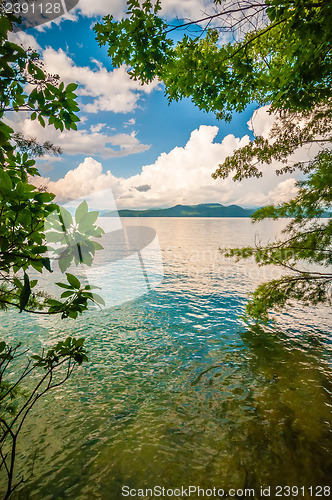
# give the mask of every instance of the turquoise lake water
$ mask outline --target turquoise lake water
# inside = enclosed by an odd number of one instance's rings
[[[8,313],[1,315],[0,334],[8,341],[24,340],[35,352],[69,335],[85,336],[91,362],[80,367],[66,384],[46,396],[34,409],[27,422],[21,444],[19,464],[29,474],[34,459],[34,476],[12,498],[33,500],[90,499],[114,500],[125,498],[121,493],[123,485],[135,489],[162,486],[169,488],[194,485],[204,488],[243,489],[282,485],[305,487],[330,484],[332,475],[331,444],[331,313],[329,307],[303,309],[297,305],[279,315],[277,326],[262,329],[246,327],[239,316],[244,310],[248,294],[260,281],[278,276],[277,269],[259,270],[253,262],[236,263],[221,257],[218,247],[241,246],[253,243],[257,232],[264,242],[274,237],[285,225],[285,221],[267,222],[253,226],[248,219],[155,219],[123,219],[124,224],[131,226],[148,225],[157,232],[164,264],[164,279],[155,289],[136,299],[100,312],[92,311],[75,320],[36,319],[24,314]],[[306,489],[301,498],[312,498]]]

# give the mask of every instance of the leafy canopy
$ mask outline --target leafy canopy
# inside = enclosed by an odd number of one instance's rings
[[[252,101],[261,105],[269,103],[273,109],[286,109],[290,111],[303,111],[331,98],[331,68],[332,6],[330,1],[291,0],[286,2],[278,0],[248,2],[215,0],[217,12],[200,20],[169,25],[158,16],[162,2],[143,1],[142,6],[138,0],[129,0],[127,17],[117,22],[112,16],[106,16],[94,28],[99,45],[108,45],[108,52],[114,66],[126,64],[132,77],[146,83],[156,77],[164,83],[166,95],[170,101],[188,97],[201,109],[215,112],[219,118],[230,120],[232,111],[241,112]],[[171,36],[176,29],[187,29],[182,39],[175,43]],[[219,35],[221,30],[236,38],[228,43],[221,44]],[[196,30],[187,32],[195,25]]]
[[[29,270],[33,269],[39,272],[51,270],[50,258],[46,256],[46,252],[51,245],[57,243],[53,254],[62,272],[66,271],[72,262],[90,264],[96,250],[102,248],[100,244],[90,239],[100,237],[104,232],[95,225],[98,213],[89,211],[85,201],[76,211],[76,223],[68,211],[54,203],[54,194],[39,190],[29,180],[39,174],[33,157],[48,152],[60,153],[59,149],[48,143],[39,146],[33,138],[27,139],[16,133],[3,120],[5,113],[26,111],[30,113],[30,120],[38,120],[43,127],[47,123],[62,131],[64,128],[76,130],[79,119],[75,113],[79,110],[74,91],[78,85],[71,83],[65,87],[58,77],[49,75],[45,72],[36,52],[24,49],[8,40],[8,34],[12,29],[12,22],[17,20],[9,15],[1,15],[0,22],[0,163],[0,307],[5,308],[13,306],[19,309],[46,314],[61,313],[62,317],[75,317],[87,308],[88,301],[96,301],[89,287],[74,286],[75,293],[70,296],[67,294],[64,301],[56,301],[41,292],[35,292],[38,281],[29,279]]]

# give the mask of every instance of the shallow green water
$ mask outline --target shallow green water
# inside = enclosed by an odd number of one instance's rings
[[[279,318],[278,327],[263,330],[246,328],[238,317],[244,308],[247,294],[259,280],[277,276],[273,269],[263,276],[252,263],[236,265],[221,258],[217,251],[219,246],[248,244],[253,241],[255,229],[247,219],[151,219],[143,222],[157,230],[163,254],[165,279],[157,289],[138,299],[101,313],[88,313],[76,321],[35,320],[24,315],[6,314],[1,317],[1,334],[8,339],[26,338],[34,351],[67,335],[86,336],[91,363],[80,368],[67,384],[48,396],[35,408],[26,428],[20,457],[28,471],[36,452],[34,476],[13,498],[46,500],[50,499],[120,499],[123,484],[133,488],[152,488],[156,485],[172,488],[194,485],[206,488],[254,488],[259,499],[259,486],[294,485],[306,487],[329,484],[332,471],[331,450],[331,315],[328,308],[302,310],[297,306]],[[283,223],[261,225],[261,235],[265,240],[281,229]],[[141,220],[127,219],[126,224],[142,224]],[[300,498],[311,498],[307,489]]]

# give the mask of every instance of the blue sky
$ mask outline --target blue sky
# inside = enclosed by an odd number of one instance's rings
[[[42,183],[55,193],[59,201],[66,201],[106,187],[112,189],[119,208],[141,208],[171,206],[180,203],[218,202],[225,204],[237,203],[243,206],[257,206],[271,202],[280,201],[294,193],[294,178],[276,178],[271,168],[263,180],[250,180],[243,183],[234,183],[230,180],[212,180],[211,175],[220,162],[238,147],[247,143],[255,136],[248,123],[255,110],[254,104],[240,115],[234,115],[231,124],[216,120],[214,114],[200,111],[188,99],[169,104],[164,96],[162,84],[155,82],[145,88],[129,79],[125,68],[113,69],[105,48],[99,48],[92,27],[105,14],[110,13],[119,18],[125,13],[125,0],[81,0],[69,17],[15,35],[15,42],[38,49],[49,73],[57,73],[67,83],[73,81],[78,83],[78,102],[81,108],[78,132],[59,132],[50,127],[43,129],[28,117],[9,116],[9,121],[18,130],[41,141],[48,139],[62,147],[63,155],[59,158],[48,157],[39,162]],[[211,0],[163,0],[164,16],[170,19],[176,16],[196,18],[211,4]],[[264,109],[256,111],[253,124],[256,133],[267,134],[274,119]]]

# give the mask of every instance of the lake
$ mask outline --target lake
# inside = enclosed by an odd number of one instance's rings
[[[286,224],[285,220],[252,225],[249,219],[150,218],[146,219],[122,219],[126,226],[149,226],[155,230],[159,239],[164,268],[164,280],[148,293],[100,312],[92,311],[75,320],[36,319],[26,314],[2,313],[0,332],[7,341],[23,339],[35,352],[69,335],[85,336],[91,362],[80,367],[66,384],[48,395],[34,409],[26,425],[21,444],[20,457],[28,474],[34,460],[34,477],[12,496],[17,499],[48,500],[72,499],[79,500],[114,500],[122,498],[122,486],[137,490],[158,486],[173,489],[194,485],[204,488],[242,489],[253,488],[258,499],[260,487],[295,486],[303,488],[300,498],[313,498],[308,488],[329,485],[332,472],[331,447],[331,313],[328,306],[304,309],[298,305],[277,315],[278,324],[263,328],[246,326],[240,317],[244,310],[248,295],[259,282],[279,276],[278,269],[260,269],[251,261],[236,263],[221,256],[218,247],[251,245],[258,236],[263,242],[272,239]],[[180,494],[165,498],[184,498]]]

